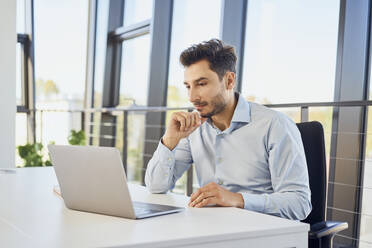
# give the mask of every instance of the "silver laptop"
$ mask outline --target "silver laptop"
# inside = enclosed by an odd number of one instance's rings
[[[82,146],[71,146],[49,145],[48,147],[57,178],[60,186],[61,194],[66,206],[70,209],[135,219],[139,219],[178,212],[184,210],[184,208],[139,202],[132,202],[127,183],[125,173],[119,152],[116,148],[106,147]]]

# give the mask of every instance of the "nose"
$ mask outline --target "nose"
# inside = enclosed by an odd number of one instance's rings
[[[190,102],[192,102],[192,103],[196,101],[199,101],[200,100],[200,96],[198,90],[191,86],[189,89],[188,93]]]

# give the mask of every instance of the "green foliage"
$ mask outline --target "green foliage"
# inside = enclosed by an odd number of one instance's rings
[[[82,145],[82,146],[86,144],[85,134],[83,130],[77,131],[73,130],[72,129],[68,138],[68,143],[71,145]]]
[[[40,143],[37,143],[33,144],[27,144],[20,146],[17,147],[18,152],[20,157],[24,160],[24,166],[27,167],[53,166],[52,165],[49,155],[48,157],[49,158],[45,160],[43,154],[47,153],[43,152],[43,145]],[[85,145],[85,134],[82,130],[80,131],[71,130],[70,134],[68,138],[68,141],[70,145]],[[54,144],[53,140],[50,144]]]
[[[48,160],[44,162],[42,153],[43,145],[40,143],[37,143],[33,144],[28,144],[21,146],[17,147],[19,155],[24,161],[25,162],[24,166],[26,167],[47,166],[51,166],[51,164],[50,160]]]
[[[52,166],[52,163],[50,159],[49,159],[45,161],[45,166]]]

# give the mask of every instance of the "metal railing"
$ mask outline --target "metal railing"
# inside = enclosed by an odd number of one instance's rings
[[[98,138],[113,139],[121,138],[123,142],[122,151],[122,157],[125,171],[127,171],[128,159],[128,117],[130,114],[134,114],[154,112],[158,112],[160,113],[170,111],[193,111],[192,107],[171,108],[167,107],[145,107],[134,106],[130,107],[100,108],[78,109],[69,110],[61,109],[37,109],[32,111],[39,114],[39,118],[42,120],[44,114],[48,112],[53,112],[76,113],[80,114],[81,122],[81,129],[86,131],[88,137]],[[98,137],[93,135],[91,126],[98,125],[91,121],[91,115],[99,112],[100,114],[107,113],[114,115],[123,115],[123,136],[119,137],[107,135],[98,135]],[[266,104],[265,106],[272,108],[300,108],[300,118],[301,122],[309,121],[309,108],[316,107],[365,107],[372,106],[372,101],[344,101],[342,102],[323,102],[301,103],[279,104]],[[192,169],[190,169],[187,174],[187,182],[186,191],[189,196],[193,190],[193,176]],[[165,125],[149,125],[144,128],[152,127],[150,128],[165,128]],[[104,123],[100,122],[98,124],[100,127],[116,125],[112,123]],[[153,155],[151,154],[140,153],[142,157],[150,157]],[[42,133],[43,128],[43,123],[41,120],[38,127],[41,129],[40,133]],[[145,139],[144,142],[158,142],[158,140],[154,141]],[[141,172],[144,173],[145,167],[141,168]]]
[[[122,157],[125,171],[127,171],[127,156],[128,152],[127,148],[128,140],[128,115],[132,113],[143,113],[156,112],[179,111],[192,111],[194,108],[186,107],[177,108],[161,107],[139,107],[127,107],[105,108],[100,108],[78,109],[69,110],[63,109],[39,109],[33,110],[35,114],[39,113],[39,119],[41,119],[39,127],[42,131],[43,127],[43,123],[42,120],[45,113],[51,112],[72,113],[76,113],[80,114],[81,122],[81,130],[85,130],[86,133],[88,133],[87,137],[91,137],[93,135],[87,130],[91,130],[89,126],[97,125],[94,123],[88,120],[91,118],[87,118],[90,114],[99,113],[101,114],[106,113],[123,116],[123,144]],[[99,138],[113,139],[117,139],[118,137],[107,135],[100,136]],[[99,123],[99,126],[112,126],[116,124],[110,123]],[[152,125],[153,128],[163,128],[166,126],[158,125]],[[143,155],[149,155],[148,153]]]

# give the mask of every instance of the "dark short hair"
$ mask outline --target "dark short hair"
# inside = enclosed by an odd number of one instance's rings
[[[236,64],[237,58],[234,47],[224,43],[218,39],[212,39],[198,44],[193,45],[182,52],[180,56],[180,61],[183,66],[187,67],[193,64],[202,60],[207,60],[212,71],[216,72],[221,81],[227,71],[236,72]]]

